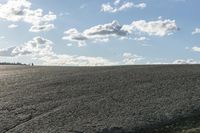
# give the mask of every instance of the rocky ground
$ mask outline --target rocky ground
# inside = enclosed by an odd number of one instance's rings
[[[154,65],[152,66],[127,66],[105,67],[41,67],[19,66],[0,66],[0,133],[155,133],[200,133],[200,65]]]

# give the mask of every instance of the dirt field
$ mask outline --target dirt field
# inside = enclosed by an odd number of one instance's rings
[[[18,66],[0,66],[0,133],[97,133],[155,133],[159,132],[164,133],[200,133],[200,65],[165,65],[155,66],[127,66],[105,67],[40,67]]]

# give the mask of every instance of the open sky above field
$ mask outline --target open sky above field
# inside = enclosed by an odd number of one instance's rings
[[[102,65],[115,65],[138,64],[173,63],[177,64],[196,63],[200,63],[200,18],[198,14],[200,11],[200,0],[69,0],[0,0],[0,62],[11,62],[34,63],[40,65],[71,65],[75,66]]]

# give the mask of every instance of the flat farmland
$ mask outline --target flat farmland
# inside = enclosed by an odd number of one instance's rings
[[[166,133],[196,133],[200,132],[200,65],[149,65],[143,66],[140,65],[136,66],[124,66],[102,67],[43,67],[37,66],[33,67],[27,66],[0,66],[0,133],[141,133]]]

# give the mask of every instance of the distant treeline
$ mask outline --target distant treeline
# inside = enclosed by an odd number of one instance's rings
[[[17,62],[18,63],[14,63],[4,62],[0,62],[0,65],[28,65],[30,64],[25,64]]]

